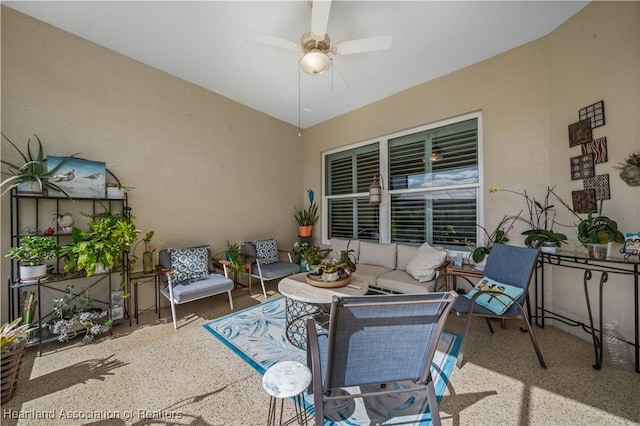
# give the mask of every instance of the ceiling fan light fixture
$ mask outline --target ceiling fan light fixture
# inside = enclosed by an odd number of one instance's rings
[[[319,75],[324,73],[330,68],[331,64],[331,60],[326,53],[318,49],[314,49],[304,54],[300,61],[300,66],[303,71],[308,74],[313,75]]]

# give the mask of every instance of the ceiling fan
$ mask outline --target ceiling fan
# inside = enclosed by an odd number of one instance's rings
[[[327,71],[332,65],[332,58],[328,55],[342,55],[369,52],[389,49],[392,44],[392,35],[386,35],[340,42],[332,45],[330,38],[326,31],[331,7],[331,0],[308,0],[312,9],[311,27],[309,32],[302,35],[300,44],[295,42],[266,34],[250,31],[246,34],[251,39],[258,42],[301,52],[304,54],[299,63],[301,69],[309,75],[320,75]]]

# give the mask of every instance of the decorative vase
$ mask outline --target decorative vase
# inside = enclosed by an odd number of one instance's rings
[[[587,249],[589,257],[595,259],[602,259],[606,258],[607,254],[607,250],[608,244],[600,244],[586,243],[585,245]]]
[[[153,263],[153,252],[149,251],[145,251],[143,254],[143,272],[145,273],[149,273],[153,272],[154,267]]]
[[[329,282],[334,282],[338,280],[339,276],[339,272],[337,270],[336,272],[332,272],[328,273],[326,271],[323,275],[323,280]]]

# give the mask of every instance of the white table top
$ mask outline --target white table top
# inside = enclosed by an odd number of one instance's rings
[[[331,303],[333,295],[340,296],[357,296],[366,294],[368,290],[368,285],[365,280],[354,275],[351,276],[350,284],[346,286],[334,288],[327,288],[315,287],[307,283],[305,277],[307,273],[302,273],[287,277],[281,280],[278,286],[279,293],[288,298],[302,302],[316,304]]]

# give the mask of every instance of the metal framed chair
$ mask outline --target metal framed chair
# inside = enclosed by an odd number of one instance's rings
[[[170,301],[174,329],[177,329],[176,305],[193,301],[227,292],[230,306],[233,311],[233,301],[231,292],[234,288],[234,283],[229,277],[225,266],[223,275],[214,272],[209,246],[201,246],[197,247],[164,249],[159,251],[159,263],[158,267],[166,276],[165,285],[160,287],[160,294]],[[160,308],[157,312],[160,316]]]
[[[314,399],[316,425],[324,425],[325,403],[329,401],[408,392],[426,392],[433,425],[440,425],[439,411],[431,371],[432,361],[449,312],[458,296],[455,292],[388,295],[376,295],[333,298],[327,332],[317,332],[315,319],[309,319],[307,326],[307,363],[312,372],[312,381],[308,391]],[[341,388],[360,386],[360,392],[351,394],[340,392]],[[397,382],[403,382],[403,386],[392,386]]]
[[[300,265],[293,263],[293,259],[289,251],[278,249],[276,239],[253,241],[245,241],[242,245],[242,255],[247,263],[251,263],[251,277],[259,279],[265,300],[267,297],[265,282],[289,276],[300,272]],[[280,260],[280,255],[287,255],[287,261]],[[259,246],[263,245],[264,249]]]
[[[530,338],[541,367],[547,368],[530,323],[528,312],[528,292],[532,274],[536,267],[540,250],[536,249],[499,244],[495,244],[492,249],[487,261],[483,276],[495,281],[523,289],[521,296],[515,298],[501,292],[480,290],[474,293],[472,297],[459,297],[453,307],[453,311],[459,314],[466,314],[463,336],[457,359],[457,367],[462,367],[465,346],[468,336],[472,317],[477,316],[485,318],[491,333],[495,333],[489,319],[494,318],[502,320],[521,318],[523,323],[522,331],[528,332]],[[498,314],[476,303],[479,297],[492,294],[499,295],[510,300],[512,303],[503,314]],[[446,274],[440,278],[445,279],[447,275],[463,278],[473,286],[466,276],[453,274]]]

